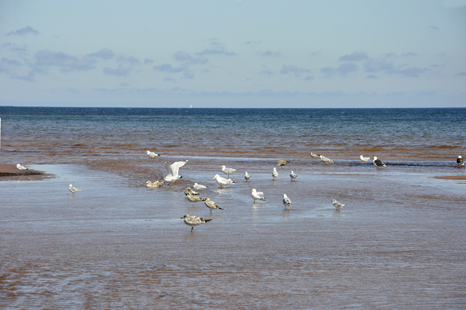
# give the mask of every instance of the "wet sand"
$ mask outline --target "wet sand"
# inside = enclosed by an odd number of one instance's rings
[[[44,172],[30,169],[21,171],[17,169],[15,165],[6,165],[8,164],[2,165],[0,163],[0,181],[24,180],[42,180],[47,178],[54,177],[49,174],[45,174]]]
[[[220,309],[257,308],[280,309],[340,308],[351,309],[460,309],[466,304],[466,243],[463,236],[466,232],[464,205],[466,194],[462,182],[435,179],[439,172],[429,167],[392,166],[387,169],[376,169],[373,165],[345,159],[340,164],[327,166],[304,155],[279,158],[293,160],[280,170],[277,182],[272,180],[271,171],[278,158],[226,158],[190,156],[188,164],[180,170],[184,178],[174,185],[151,189],[145,188],[145,181],[158,179],[164,172],[163,163],[187,158],[181,155],[150,159],[135,152],[126,155],[74,156],[71,160],[63,156],[54,158],[55,164],[31,165],[35,169],[57,176],[43,181],[14,181],[0,182],[1,197],[0,306],[15,309],[79,308]],[[214,210],[212,216],[202,202],[192,205],[181,192],[195,181],[209,186],[201,195],[212,199],[225,210]],[[219,190],[212,176],[220,172],[219,164],[240,169],[232,177],[237,184]],[[196,227],[192,233],[179,217],[187,213],[213,219],[209,223]],[[251,187],[264,192],[268,201],[254,204],[250,195]],[[447,166],[441,174],[462,177],[464,172]],[[290,210],[285,210],[280,198],[284,192],[293,200]],[[340,212],[333,210],[332,197],[346,204]],[[69,194],[68,183],[74,184],[84,192]],[[299,175],[292,183],[288,174],[291,169]],[[245,182],[242,175],[247,169],[252,181]],[[45,161],[46,157],[37,156],[37,161]],[[392,163],[403,162],[393,158]],[[63,164],[69,160],[75,164]]]

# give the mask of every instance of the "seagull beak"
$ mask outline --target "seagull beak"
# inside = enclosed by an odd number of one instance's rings
[[[215,179],[215,178],[216,177],[212,178]]]

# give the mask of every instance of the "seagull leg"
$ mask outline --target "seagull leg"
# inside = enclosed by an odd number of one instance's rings
[[[191,232],[192,234],[193,230],[194,227],[191,228]]]

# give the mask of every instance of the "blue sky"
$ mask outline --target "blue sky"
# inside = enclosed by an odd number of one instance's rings
[[[337,107],[466,107],[466,0],[379,1],[375,0],[332,1],[216,0],[130,1],[38,1],[2,0],[0,6],[0,105],[136,107],[279,107],[314,108]]]

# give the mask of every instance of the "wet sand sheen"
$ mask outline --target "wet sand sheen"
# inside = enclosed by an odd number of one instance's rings
[[[250,307],[307,309],[312,308],[416,308],[421,305],[428,308],[457,308],[466,301],[465,244],[463,240],[465,215],[459,211],[466,197],[456,184],[451,188],[442,181],[406,174],[400,185],[398,177],[389,171],[375,171],[373,167],[361,166],[359,174],[341,174],[346,168],[309,165],[300,166],[292,162],[280,169],[278,181],[273,181],[270,173],[275,161],[234,161],[229,165],[241,169],[232,176],[238,184],[221,191],[211,179],[220,162],[192,159],[182,170],[184,182],[158,189],[146,189],[138,167],[131,180],[140,178],[141,184],[128,186],[128,179],[102,172],[66,165],[33,167],[55,174],[57,178],[36,182],[2,182],[3,189],[11,194],[2,203],[1,252],[0,304],[12,308],[94,308],[98,307],[187,308],[246,308]],[[213,199],[226,210],[210,215],[205,205],[192,207],[181,192],[194,181],[209,185],[203,194]],[[194,233],[178,218],[187,213],[214,219],[208,223],[194,229]],[[253,187],[265,192],[268,202],[253,203],[250,192]],[[280,198],[286,192],[293,201],[290,211],[284,211]],[[337,213],[330,202],[331,198],[337,198],[348,205]],[[68,196],[67,186],[72,181],[84,192]],[[292,183],[287,175],[289,168],[298,171],[298,179]],[[250,170],[251,182],[243,182],[242,170]],[[412,189],[405,184],[415,184],[415,198]],[[28,196],[21,195],[27,186]],[[158,166],[151,159],[149,166]]]

